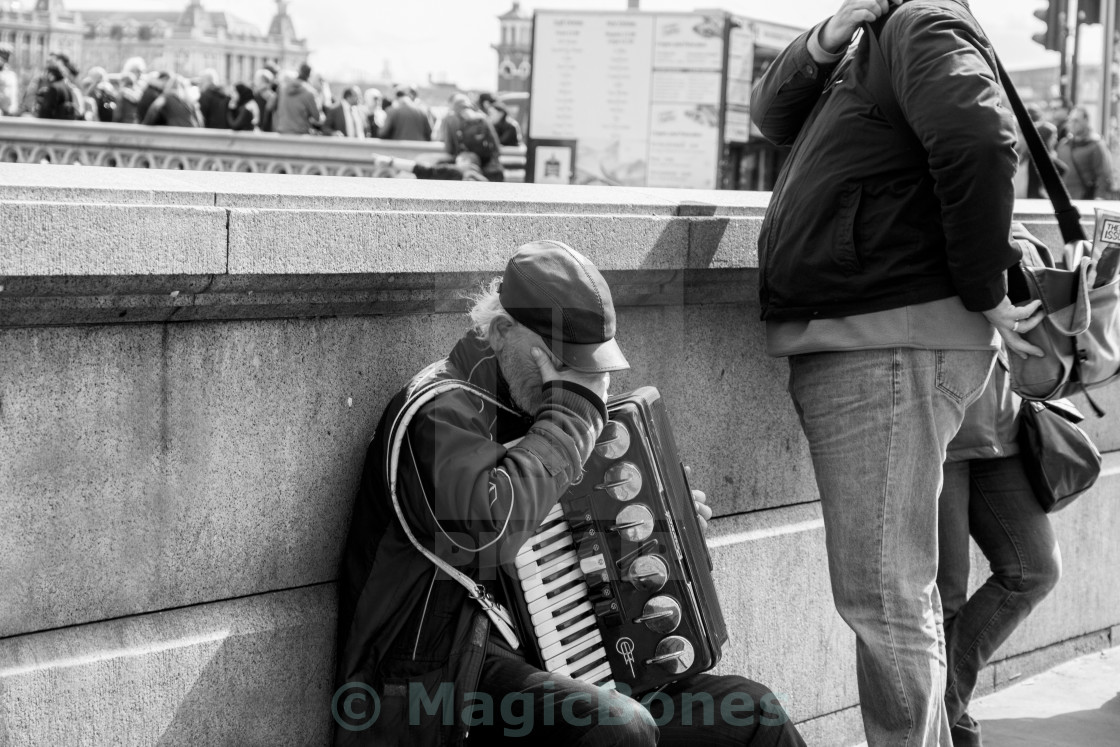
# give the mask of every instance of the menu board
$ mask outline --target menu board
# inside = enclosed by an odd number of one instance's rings
[[[573,139],[579,142],[574,183],[677,187],[715,188],[720,156],[720,113],[724,75],[724,14],[674,13],[537,11],[534,26],[530,139]]]

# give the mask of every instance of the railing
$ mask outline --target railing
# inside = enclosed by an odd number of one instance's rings
[[[438,160],[444,155],[442,142],[431,142],[286,135],[206,129],[42,120],[28,117],[0,118],[0,162],[72,164],[117,167],[372,177],[378,175],[370,155],[376,152],[398,158]],[[501,157],[507,181],[524,182],[525,166],[525,147],[505,147]]]

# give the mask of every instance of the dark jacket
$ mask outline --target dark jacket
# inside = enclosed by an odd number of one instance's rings
[[[75,120],[80,119],[80,111],[74,97],[72,88],[63,80],[55,78],[40,87],[37,93],[37,106],[36,111],[39,118],[62,120]]]
[[[395,102],[388,110],[384,126],[378,134],[379,138],[385,139],[419,141],[430,141],[432,133],[431,123],[426,112],[415,104],[407,96],[397,97]]]
[[[1070,167],[1062,176],[1072,199],[1110,199],[1113,186],[1111,157],[1099,134],[1093,133],[1086,137],[1076,138],[1071,135],[1057,145],[1058,159]]]
[[[151,105],[162,95],[163,91],[161,88],[148,84],[143,90],[138,101],[136,111],[136,121],[143,122]]]
[[[1012,115],[1000,105],[1001,91],[990,44],[962,2],[955,0],[909,0],[891,14],[880,35],[891,86],[910,131],[901,133],[889,124],[867,87],[869,65],[874,64],[867,35],[836,65],[822,66],[813,61],[807,48],[808,31],[782,52],[752,92],[751,117],[768,140],[792,149],[775,187],[759,238],[761,318],[779,320],[848,316],[959,296],[968,310],[983,311],[995,307],[1007,292],[1003,272],[1020,258],[1009,237],[1017,162]]]
[[[201,119],[196,109],[176,95],[167,93],[156,99],[149,108],[142,123],[146,125],[184,127],[201,127]]]
[[[205,127],[215,129],[230,129],[229,110],[230,96],[217,86],[209,88],[201,93],[198,103],[202,118]]]
[[[414,745],[461,744],[465,732],[458,718],[465,693],[476,689],[489,622],[460,585],[441,573],[437,579],[433,565],[411,545],[400,526],[389,497],[387,470],[389,429],[413,390],[435,380],[460,379],[480,386],[508,407],[499,408],[475,394],[460,390],[446,391],[420,409],[407,428],[397,473],[400,503],[415,536],[454,566],[497,592],[498,563],[510,560],[580,473],[605,422],[605,406],[595,395],[579,386],[545,386],[545,403],[535,419],[516,410],[491,348],[470,334],[457,343],[448,358],[425,369],[389,403],[369,447],[342,560],[339,582],[337,686],[361,682],[377,691],[382,709],[376,723],[363,732],[336,728],[336,744]],[[454,723],[445,726],[437,716],[405,729],[408,685],[420,682],[433,692],[440,682],[455,682]],[[451,541],[470,547],[490,546],[481,552],[454,551]]]

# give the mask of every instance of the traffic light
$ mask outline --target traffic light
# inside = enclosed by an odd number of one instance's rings
[[[1066,33],[1065,22],[1065,10],[1066,0],[1048,0],[1046,8],[1035,10],[1033,15],[1046,24],[1045,32],[1032,35],[1032,40],[1040,44],[1049,50],[1062,51],[1064,41]]]
[[[1081,24],[1091,25],[1101,23],[1101,0],[1078,0],[1078,22]]]

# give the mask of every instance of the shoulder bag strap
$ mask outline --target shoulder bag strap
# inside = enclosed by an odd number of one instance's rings
[[[388,434],[389,450],[387,468],[389,490],[394,511],[407,537],[414,547],[440,570],[465,588],[470,598],[479,604],[512,649],[517,650],[520,645],[510,613],[478,582],[450,565],[422,544],[414,535],[403,512],[397,493],[397,473],[401,448],[409,424],[420,408],[439,395],[454,389],[464,389],[499,407],[505,407],[483,389],[464,381],[451,379],[438,381],[420,388],[409,396],[394,421]],[[438,531],[444,531],[436,520]]]

